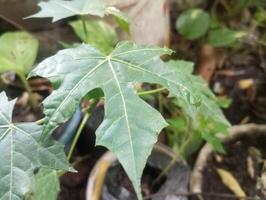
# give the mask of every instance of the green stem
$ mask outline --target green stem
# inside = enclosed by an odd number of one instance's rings
[[[38,104],[38,103],[35,97],[34,96],[30,86],[23,73],[17,73],[17,74],[22,82],[23,85],[27,92],[28,92],[29,96],[29,101],[33,109],[36,109]]]
[[[187,159],[187,151],[189,148],[191,144],[192,138],[193,140],[192,133],[190,133],[188,137],[181,146],[180,149],[179,149],[177,154],[181,156],[182,158]]]
[[[174,157],[171,161],[163,170],[155,180],[152,185],[154,186],[155,185],[162,179],[165,174],[167,174],[170,169],[175,165],[178,160],[179,156],[178,155]]]
[[[181,146],[178,152],[175,157],[173,157],[171,161],[163,170],[155,180],[153,183],[153,185],[154,185],[160,181],[162,177],[168,173],[174,166],[176,162],[177,162],[180,157],[183,159],[185,159],[187,155],[187,147],[188,149],[191,144],[192,138],[192,130],[191,123],[189,123],[189,129],[188,131],[189,135],[186,139],[186,140]]]
[[[35,122],[36,124],[41,125],[45,122],[45,118],[43,118]]]
[[[139,97],[140,96],[143,96],[152,94],[160,92],[165,90],[167,88],[164,87],[160,87],[162,88],[156,88],[158,89],[151,90],[140,92],[138,92]]]
[[[86,24],[86,20],[85,16],[81,15],[81,19],[84,32],[85,36],[85,38],[83,42],[86,42],[88,37],[88,32]]]
[[[192,138],[192,134],[191,134],[184,143],[181,147],[178,153],[177,154],[171,161],[163,170],[155,180],[153,183],[153,185],[154,185],[160,181],[162,177],[168,173],[174,166],[180,157],[180,155],[182,159],[186,158],[187,155],[186,154],[187,149],[191,143]]]
[[[230,16],[232,13],[232,11],[229,4],[228,4],[226,0],[222,0],[220,1],[222,5],[229,14]]]
[[[85,127],[86,123],[88,120],[90,116],[90,113],[86,112],[84,115],[84,116],[80,125],[77,132],[71,145],[71,147],[68,154],[67,159],[70,160],[74,151],[75,148],[78,140],[84,127]]]
[[[158,95],[158,100],[159,108],[158,108],[161,114],[162,112],[163,114],[163,108],[164,110],[163,106],[164,108],[163,102],[164,98],[163,100],[163,96],[161,92],[159,92]]]
[[[187,122],[188,126],[188,130],[186,131],[186,135],[188,135],[183,143],[179,149],[177,153],[179,155],[184,159],[187,159],[187,151],[190,147],[191,143],[193,140],[193,131],[192,124],[190,119],[189,118]]]

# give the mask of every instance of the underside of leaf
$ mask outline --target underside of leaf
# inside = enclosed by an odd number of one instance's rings
[[[45,2],[41,2],[38,4],[41,8],[41,10],[37,13],[26,18],[42,18],[49,17],[53,18],[53,22],[69,17],[79,15],[93,15],[101,17],[111,14],[119,17],[123,20],[127,20],[125,16],[117,9],[111,6],[106,5],[106,3],[102,0],[74,0],[70,1],[62,0],[52,0]]]

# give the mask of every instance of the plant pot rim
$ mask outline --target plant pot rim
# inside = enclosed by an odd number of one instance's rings
[[[190,192],[195,193],[201,193],[202,191],[203,174],[202,173],[204,169],[207,165],[207,162],[209,157],[214,151],[214,150],[210,144],[205,144],[199,153],[192,171],[190,179]],[[220,137],[223,143],[227,143],[241,138],[244,136],[250,136],[255,134],[258,135],[265,135],[266,137],[266,125],[250,124],[246,124],[244,125],[236,125],[229,128],[228,135],[224,135]],[[203,198],[198,197],[201,199]]]
[[[101,195],[106,175],[108,170],[114,162],[118,161],[116,156],[111,152],[107,151],[97,162],[94,166],[88,178],[86,190],[86,200],[99,200]],[[163,144],[159,143],[158,143],[154,145],[154,150],[162,153],[169,157],[171,159],[175,159],[175,162],[179,162],[180,164],[187,165],[186,161],[179,156],[175,153],[167,146]]]

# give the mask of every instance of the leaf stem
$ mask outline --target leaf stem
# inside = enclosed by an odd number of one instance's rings
[[[84,30],[85,38],[83,42],[87,43],[86,42],[88,37],[88,32],[86,24],[86,20],[85,16],[81,15],[80,17],[82,22],[83,30]]]
[[[35,122],[36,124],[41,125],[45,122],[45,117]]]
[[[188,150],[191,145],[191,142],[193,138],[192,135],[193,134],[192,132],[191,123],[189,123],[189,127],[188,134],[189,134],[188,136],[181,146],[176,154],[176,156],[172,158],[171,162],[167,165],[154,181],[153,185],[159,182],[163,176],[169,172],[174,166],[180,157],[183,159],[187,159],[187,148]]]
[[[16,28],[23,31],[26,31],[24,27],[23,27],[19,24],[7,17],[1,14],[0,13],[0,18],[7,22]]]
[[[220,0],[220,2],[225,9],[229,14],[229,15],[232,14],[232,9],[231,11],[230,4],[229,6],[226,0]]]
[[[71,158],[73,153],[76,146],[78,140],[84,127],[85,127],[86,123],[88,120],[90,116],[90,113],[88,112],[87,111],[84,115],[84,116],[81,123],[75,136],[70,148],[67,158],[69,161]]]
[[[177,154],[171,161],[163,170],[159,175],[154,181],[152,185],[153,185],[153,186],[157,184],[165,174],[167,174],[170,169],[172,169],[172,168],[176,163],[178,160],[179,156]]]
[[[35,97],[34,96],[30,86],[23,73],[19,72],[17,74],[22,82],[23,85],[27,92],[28,92],[29,96],[29,101],[33,109],[36,109],[38,104],[38,103]]]
[[[140,96],[143,96],[152,94],[160,92],[165,90],[167,88],[164,87],[160,87],[162,88],[156,88],[158,89],[151,90],[140,92],[138,92],[139,97]]]

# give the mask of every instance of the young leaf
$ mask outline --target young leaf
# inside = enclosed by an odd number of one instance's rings
[[[104,17],[104,15],[112,14],[116,16],[123,16],[118,9],[115,9],[115,8],[111,6],[107,6],[103,0],[74,0],[70,1],[62,0],[51,0],[47,2],[40,2],[38,5],[42,8],[40,9],[42,10],[35,14],[28,17],[26,18],[42,18],[49,17],[53,18],[53,22],[69,17],[77,15],[93,15],[101,17]],[[127,18],[123,17],[122,19],[124,20]]]
[[[232,30],[225,28],[220,28],[222,29],[218,29],[210,31],[208,35],[208,43],[213,46],[216,47],[232,46],[233,45],[241,39],[246,36],[247,36],[247,33],[243,31],[238,31]]]
[[[224,152],[222,144],[220,140],[216,136],[217,133],[226,133],[228,128],[230,124],[228,122],[225,118],[219,106],[218,100],[211,91],[203,79],[198,76],[192,75],[193,67],[193,63],[184,61],[171,61],[166,64],[176,69],[180,74],[186,74],[192,80],[196,90],[201,94],[201,98],[202,100],[201,105],[197,107],[193,107],[185,101],[181,99],[172,102],[182,109],[183,113],[189,116],[190,123],[193,124],[189,128],[189,134],[192,134],[188,141],[187,141],[182,149],[182,153],[187,156],[195,150],[200,147],[201,139],[204,139],[214,147],[214,149],[220,152]],[[177,136],[179,134],[183,132],[178,131]],[[193,142],[193,148],[190,147]]]
[[[182,34],[185,38],[193,40],[194,39],[200,38],[202,36],[207,32],[209,25],[210,17],[208,13],[200,9],[192,8],[194,9],[189,9],[183,12],[178,18],[176,22],[176,27],[180,34]]]
[[[192,81],[194,90],[197,91],[200,96],[201,100],[201,104],[200,105],[196,107],[191,106],[188,101],[185,101],[182,99],[179,100],[179,106],[182,107],[183,111],[194,120],[198,120],[197,115],[199,114],[203,116],[207,119],[221,123],[228,127],[230,126],[229,122],[227,121],[218,105],[218,101],[216,97],[211,91],[206,83],[200,76],[192,75],[193,67],[193,63],[184,61],[170,61],[166,63],[169,67],[175,69],[178,74],[183,74],[184,77],[187,77],[188,80]]]
[[[117,37],[116,33],[113,27],[101,20],[86,20],[85,24],[83,24],[82,20],[77,20],[70,23],[71,27],[72,27],[79,38],[85,43],[89,44],[105,53],[110,53],[113,49],[118,40]],[[84,27],[85,25],[88,32],[88,34],[87,35],[84,31]]]
[[[24,74],[24,75],[28,73],[32,67],[36,58],[38,49],[38,41],[31,35],[25,32],[9,32],[11,33],[6,33],[1,36],[0,39],[0,72],[12,71],[17,73]]]
[[[38,142],[40,138],[42,128],[34,123],[12,123],[12,113],[16,100],[8,101],[6,94],[3,91],[0,95],[0,159],[0,200],[20,200],[24,199],[24,195],[29,191],[33,175],[33,171],[37,168],[41,167],[46,168],[69,170],[73,170],[69,166],[64,153],[63,147],[59,144],[47,139],[42,147]]]
[[[55,200],[57,199],[57,195],[60,190],[60,186],[58,176],[56,170],[46,169],[40,169],[36,175],[35,175],[33,188],[33,192],[34,200]]]
[[[52,83],[58,86],[49,97],[44,100],[44,112],[46,116],[46,121],[43,134],[44,137],[57,127],[60,123],[64,122],[73,115],[81,100],[88,92],[96,88],[101,88],[105,96],[105,119],[96,132],[97,138],[97,144],[105,146],[115,153],[128,174],[137,192],[139,199],[141,198],[140,191],[140,178],[147,159],[157,138],[157,135],[167,124],[159,112],[154,109],[137,96],[134,86],[137,82],[147,82],[159,84],[167,88],[176,96],[192,104],[199,104],[200,100],[192,82],[183,74],[177,73],[175,69],[167,66],[159,57],[163,54],[171,54],[172,51],[168,49],[150,46],[137,46],[130,42],[123,42],[118,44],[114,51],[107,57],[89,45],[83,45],[77,48],[64,50],[49,58],[44,61],[32,71],[31,76],[41,76],[50,79]]]

